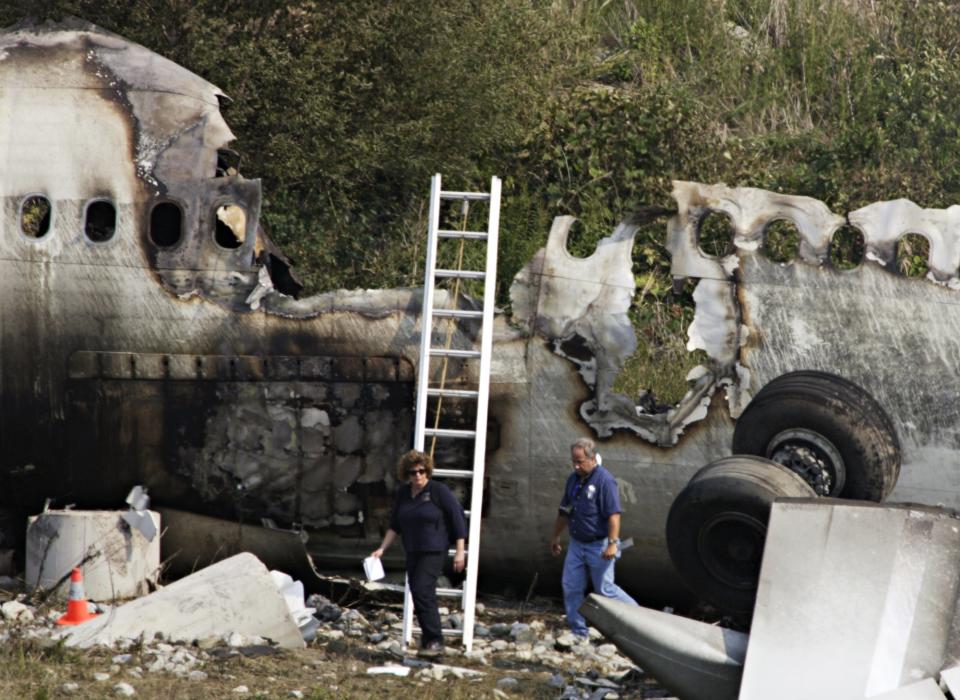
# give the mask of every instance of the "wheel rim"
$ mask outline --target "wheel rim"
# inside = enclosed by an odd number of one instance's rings
[[[749,590],[756,587],[759,573],[766,533],[766,525],[761,521],[749,515],[738,512],[724,512],[714,516],[702,527],[698,536],[698,551],[699,557],[704,566],[712,576],[726,585],[741,590]]]
[[[846,475],[844,462],[837,448],[825,436],[808,429],[798,428],[780,432],[768,443],[766,457],[786,467],[796,473],[808,483],[819,496],[839,495],[844,487]]]

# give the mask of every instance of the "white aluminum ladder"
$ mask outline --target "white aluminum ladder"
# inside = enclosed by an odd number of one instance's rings
[[[431,455],[437,439],[474,440],[473,463],[471,469],[434,469],[433,477],[470,480],[470,506],[467,512],[468,534],[466,545],[466,574],[462,589],[437,589],[438,596],[460,596],[463,613],[462,630],[444,630],[445,635],[462,635],[462,643],[469,652],[473,643],[479,558],[489,392],[489,379],[491,364],[501,185],[500,178],[492,177],[489,193],[445,191],[441,190],[441,175],[432,176],[430,198],[420,350],[416,399],[414,449],[425,450],[426,437],[432,438]],[[464,230],[440,230],[441,202],[445,201],[462,201],[465,213],[471,201],[489,201],[487,231],[467,231],[464,212]],[[452,333],[448,333],[446,347],[432,346],[434,318],[448,319],[451,328],[460,319],[481,319],[480,350],[450,349]],[[439,416],[444,398],[476,402],[476,427],[472,430],[439,428]],[[467,361],[479,361],[476,389],[449,389],[445,387],[447,362],[451,358]],[[483,280],[483,311],[456,309],[459,280]],[[462,270],[464,243],[469,240],[486,242],[485,271]],[[437,269],[438,240],[442,239],[459,239],[458,269]],[[439,279],[455,279],[455,293],[451,295],[451,308],[434,308],[435,282]],[[403,634],[404,644],[409,644],[413,634],[413,605],[409,585],[405,585]],[[428,399],[436,399],[436,424],[432,427],[427,426]],[[431,384],[433,361],[442,362],[439,385]]]

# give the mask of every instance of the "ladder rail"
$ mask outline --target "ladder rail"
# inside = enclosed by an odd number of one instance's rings
[[[415,415],[414,449],[423,451],[425,444],[426,411],[428,395],[431,337],[432,333],[437,245],[438,237],[432,234],[439,229],[441,182],[441,174],[435,174],[431,180],[431,191],[429,203],[428,240],[426,248],[425,279],[423,295],[423,307],[421,323],[421,335]]]
[[[487,273],[484,282],[484,312],[481,334],[481,350],[477,407],[477,426],[474,450],[474,458],[470,510],[476,517],[471,518],[468,527],[468,538],[471,554],[464,583],[464,597],[463,644],[468,650],[472,648],[474,630],[476,589],[478,577],[480,541],[486,449],[486,429],[489,401],[489,382],[492,360],[492,345],[499,223],[501,180],[494,176],[491,180],[486,269]]]

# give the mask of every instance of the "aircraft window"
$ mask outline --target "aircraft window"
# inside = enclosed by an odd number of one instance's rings
[[[899,239],[896,249],[897,270],[907,277],[925,277],[929,271],[929,241],[923,235],[915,233],[908,233]]]
[[[38,195],[33,195],[24,200],[21,207],[20,218],[21,231],[26,236],[32,238],[41,238],[49,232],[51,220],[51,206],[48,198]]]
[[[183,215],[180,207],[171,202],[159,202],[152,208],[150,223],[150,240],[159,247],[167,248],[175,245],[181,240],[183,224]]]
[[[710,211],[699,221],[698,232],[699,245],[701,252],[711,257],[721,257],[731,254],[734,249],[734,228],[732,219],[726,213]]]
[[[218,207],[216,214],[216,224],[214,235],[216,243],[220,246],[227,249],[236,249],[243,245],[246,234],[246,215],[244,210],[241,206],[231,204]]]
[[[98,242],[108,241],[114,236],[116,228],[116,209],[110,201],[98,200],[89,203],[86,210],[85,225],[85,234],[91,241]]]
[[[763,249],[767,257],[772,261],[780,263],[788,263],[796,258],[799,248],[800,235],[797,226],[791,221],[784,219],[778,219],[771,222],[765,227]]]
[[[836,269],[845,270],[853,269],[859,266],[863,261],[865,253],[865,241],[862,233],[854,227],[847,225],[843,225],[833,234],[829,248],[829,256],[832,264]]]

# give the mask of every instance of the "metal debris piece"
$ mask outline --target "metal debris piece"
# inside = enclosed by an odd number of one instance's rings
[[[370,675],[391,675],[401,677],[407,677],[411,671],[410,667],[395,665],[387,665],[383,666],[371,667],[367,668],[366,673]]]
[[[149,509],[150,505],[150,499],[146,488],[140,485],[135,485],[126,498],[126,503],[134,510],[141,511]]]
[[[946,661],[956,658],[956,640],[951,640],[960,575],[960,520],[950,510],[908,505],[884,505],[828,499],[778,501],[772,507],[741,691],[740,700],[805,700],[816,697],[856,698],[871,697],[899,689],[921,678],[935,678]]]
[[[163,559],[169,562],[169,571],[174,575],[187,574],[198,566],[204,566],[241,552],[249,552],[255,555],[269,567],[281,571],[302,582],[307,591],[317,591],[323,582],[306,551],[303,538],[300,532],[240,523],[163,507],[161,511],[165,528],[162,544]]]
[[[946,700],[937,682],[931,678],[927,678],[917,682],[893,690],[876,695],[869,696],[870,700]]]
[[[310,642],[315,638],[320,622],[314,617],[315,609],[305,605],[304,598],[304,587],[302,582],[294,580],[291,576],[281,571],[271,570],[270,574],[285,600],[289,611],[301,632],[305,642]]]
[[[960,698],[960,666],[951,666],[941,671],[940,676],[941,681],[946,687],[954,698]]]
[[[739,632],[646,608],[631,605],[591,593],[581,607],[581,614],[624,654],[656,678],[662,685],[686,700],[736,700],[747,649],[748,636]]]
[[[150,543],[158,535],[157,528],[149,511],[150,500],[146,488],[137,484],[128,495],[126,501],[132,510],[122,513],[121,518],[132,528],[138,530]]]

